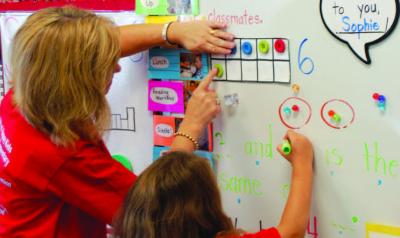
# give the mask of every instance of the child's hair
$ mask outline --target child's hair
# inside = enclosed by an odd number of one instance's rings
[[[214,174],[207,161],[192,154],[181,152],[172,152],[163,156],[146,169],[139,177],[129,192],[121,209],[115,220],[114,229],[116,237],[125,238],[211,238],[217,235],[236,235],[231,219],[223,211],[221,199]]]
[[[49,135],[54,143],[64,146],[73,145],[74,140],[81,138],[96,142],[108,127],[110,119],[110,111],[105,95],[112,78],[113,71],[120,56],[119,29],[108,19],[74,7],[64,7],[43,9],[31,15],[18,31],[15,36],[12,49],[11,66],[11,82],[13,86],[15,103],[26,118],[33,126]]]

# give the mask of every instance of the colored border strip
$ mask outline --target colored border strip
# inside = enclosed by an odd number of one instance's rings
[[[98,10],[121,11],[131,11],[135,10],[135,0],[117,0],[119,1],[111,0],[67,0],[52,2],[36,2],[30,1],[21,2],[5,3],[0,3],[0,12],[9,11],[30,11],[37,10],[49,7],[60,7],[66,5],[73,5],[82,8],[92,10]]]
[[[387,225],[376,224],[366,223],[366,238],[370,238],[370,233],[374,232],[377,233],[385,234],[389,235],[400,236],[400,227],[389,226]]]

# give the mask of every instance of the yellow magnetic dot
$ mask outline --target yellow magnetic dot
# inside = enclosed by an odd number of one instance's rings
[[[299,93],[300,89],[300,86],[297,84],[293,84],[292,87],[292,91],[295,93]]]

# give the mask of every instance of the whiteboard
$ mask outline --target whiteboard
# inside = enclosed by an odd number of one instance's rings
[[[132,56],[121,59],[119,63],[122,69],[120,73],[114,74],[113,82],[107,97],[111,107],[112,115],[112,122],[110,130],[106,133],[105,138],[106,144],[112,155],[122,155],[128,158],[132,163],[135,173],[139,173],[152,162],[152,115],[147,109],[147,60],[148,56],[146,51]],[[11,12],[0,14],[2,49],[4,65],[4,72],[6,91],[9,87],[8,81],[10,76],[9,74],[10,48],[13,36],[26,19],[32,13]],[[129,12],[103,12],[98,14],[111,18],[118,25],[135,24],[144,23],[144,18]]]
[[[308,136],[314,144],[315,156],[315,170],[312,209],[307,237],[337,238],[382,237],[399,237],[400,218],[399,189],[400,176],[399,158],[397,148],[400,137],[400,90],[398,78],[400,71],[396,54],[400,54],[399,29],[393,29],[392,34],[382,41],[369,47],[370,65],[361,61],[348,46],[331,35],[321,18],[319,1],[276,0],[254,0],[250,1],[229,0],[201,1],[201,14],[210,20],[229,21],[229,29],[238,38],[284,38],[290,41],[291,84],[247,82],[216,82],[216,88],[220,98],[237,93],[239,101],[238,106],[223,106],[222,114],[214,121],[215,143],[215,155],[219,185],[223,195],[224,208],[238,227],[250,231],[278,225],[288,195],[291,167],[275,150],[289,126]],[[385,111],[381,111],[371,96],[375,93],[383,94],[387,99]],[[297,115],[281,115],[284,108],[297,105],[301,108]],[[330,109],[340,114],[342,121],[336,125],[327,115]],[[376,1],[381,9],[393,9],[393,1]],[[347,1],[330,1],[345,4],[350,12],[349,2],[356,4],[369,3],[374,1]],[[292,90],[292,84],[300,85],[300,92],[296,95]],[[238,69],[232,66],[227,75],[237,73]],[[389,14],[391,23],[395,16]],[[374,230],[367,224],[375,224]]]
[[[201,1],[201,14],[214,21],[217,17],[235,21],[229,28],[238,38],[289,39],[290,71],[287,71],[286,65],[280,66],[285,73],[275,78],[266,75],[271,73],[269,66],[261,67],[261,82],[215,82],[220,97],[238,94],[239,106],[223,106],[223,113],[214,121],[216,169],[225,209],[237,226],[250,231],[277,225],[287,198],[290,179],[290,166],[275,150],[289,124],[311,139],[315,147],[315,169],[313,203],[309,229],[307,237],[348,238],[369,237],[399,237],[400,217],[399,193],[398,187],[400,170],[396,150],[400,132],[399,117],[400,92],[396,78],[400,71],[395,55],[400,49],[398,42],[399,34],[397,27],[386,40],[370,46],[371,65],[365,64],[343,43],[334,38],[324,25],[320,15],[319,1],[268,0],[240,1],[236,0],[221,0],[217,1]],[[115,76],[108,98],[116,119],[115,130],[111,130],[106,137],[107,144],[112,154],[123,154],[133,161],[135,173],[139,173],[151,163],[152,143],[152,116],[147,110],[147,54],[143,53],[121,60],[122,72]],[[28,14],[16,13],[1,14],[2,47],[5,64],[5,76],[11,38]],[[346,128],[336,129],[328,125],[321,117],[321,108],[338,111]],[[117,24],[141,22],[141,18],[131,13],[103,13],[117,20]],[[377,92],[386,95],[387,103],[385,112],[381,112],[372,98],[372,94]],[[300,105],[300,112],[281,121],[282,107]],[[134,129],[124,121],[131,112],[134,107],[135,123]],[[247,64],[245,72],[255,75],[254,65]],[[291,88],[294,83],[300,85],[300,93],[294,94]],[[228,73],[237,73],[239,68],[233,67]]]

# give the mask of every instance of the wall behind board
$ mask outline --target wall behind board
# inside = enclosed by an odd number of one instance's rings
[[[290,46],[291,84],[251,82],[217,82],[216,87],[221,98],[227,95],[238,94],[239,104],[235,106],[224,106],[222,115],[215,120],[215,157],[217,161],[218,180],[223,196],[224,206],[238,227],[253,231],[259,230],[260,224],[264,228],[278,223],[287,198],[290,180],[290,166],[278,153],[275,148],[282,141],[282,137],[290,126],[312,139],[315,151],[315,168],[312,216],[306,237],[338,238],[381,237],[400,237],[400,207],[399,200],[400,164],[397,148],[400,137],[400,84],[398,79],[400,72],[398,60],[400,32],[397,28],[383,41],[370,47],[371,65],[365,64],[344,44],[330,34],[321,19],[319,1],[279,0],[254,0],[250,1],[228,0],[201,1],[201,13],[211,20],[226,22],[230,25],[228,29],[244,42],[248,41],[253,44],[253,49],[257,50],[252,38],[288,38]],[[383,20],[379,17],[384,15],[384,24],[389,23],[389,27],[381,29],[383,36],[390,28],[390,23],[394,22],[397,2],[391,1],[327,1],[327,11],[334,12],[336,4],[351,19],[344,22],[362,24]],[[231,56],[217,63],[222,64],[229,78],[234,79],[250,73],[255,77],[270,73],[272,66],[264,62],[259,55],[254,60],[232,60]],[[387,97],[385,110],[380,110],[372,96],[375,92]],[[375,13],[364,13],[361,18],[358,8],[362,4],[371,4],[369,9],[378,8]],[[333,122],[328,115],[329,110],[333,110],[343,118],[340,123]],[[348,34],[352,42],[364,41],[367,34]],[[283,112],[285,107],[299,106],[300,111],[287,116]],[[296,95],[291,88],[294,83],[300,86],[300,92]],[[339,28],[349,28],[343,21],[338,21]],[[277,79],[285,77],[277,73]],[[275,64],[279,54],[275,53]]]

